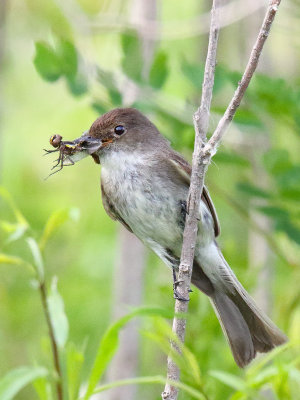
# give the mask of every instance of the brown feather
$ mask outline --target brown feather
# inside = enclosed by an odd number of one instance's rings
[[[118,220],[119,222],[123,224],[123,225],[129,232],[133,233],[132,229],[129,226],[122,218],[118,213],[112,204],[109,200],[108,197],[105,192],[103,185],[101,184],[102,201],[103,205],[104,208],[109,217],[114,220]]]
[[[180,154],[172,151],[170,151],[169,156],[170,161],[180,174],[183,179],[188,186],[190,185],[191,167],[189,163],[183,158],[182,158]],[[220,226],[216,211],[210,196],[207,188],[204,185],[202,195],[202,201],[205,203],[211,214],[214,222],[214,226],[215,238],[220,234]]]

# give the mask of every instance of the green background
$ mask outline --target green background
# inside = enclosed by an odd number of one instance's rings
[[[111,308],[113,296],[113,272],[119,249],[117,234],[118,226],[105,213],[101,204],[100,185],[100,167],[89,158],[47,179],[53,158],[43,156],[43,148],[49,148],[49,136],[58,132],[68,141],[81,135],[103,111],[122,105],[122,94],[115,84],[126,75],[147,93],[134,105],[147,114],[178,150],[190,160],[193,141],[192,113],[199,103],[207,35],[170,40],[167,36],[183,24],[204,12],[206,6],[194,0],[174,3],[170,0],[158,2],[159,20],[166,29],[155,48],[154,61],[149,80],[141,77],[141,59],[139,43],[134,32],[123,28],[121,33],[108,26],[102,29],[89,29],[94,21],[103,21],[102,13],[107,12],[122,20],[130,13],[130,2],[80,1],[62,5],[54,1],[27,0],[23,2],[9,1],[0,41],[4,49],[0,80],[1,87],[0,166],[1,185],[7,189],[31,227],[30,235],[39,238],[50,214],[59,209],[72,209],[73,216],[51,238],[44,253],[47,282],[56,275],[70,325],[69,339],[79,347],[86,343],[83,379],[87,377],[100,339],[111,320]],[[268,387],[277,399],[296,399],[300,389],[299,354],[300,308],[299,304],[300,182],[300,121],[299,28],[296,18],[300,16],[299,3],[290,1],[282,5],[263,54],[258,74],[251,84],[242,107],[209,169],[206,180],[219,215],[222,232],[219,242],[226,258],[247,290],[254,294],[264,271],[264,265],[251,265],[249,254],[258,251],[249,241],[251,227],[267,217],[269,226],[260,236],[270,244],[267,292],[271,299],[269,314],[291,339],[290,347],[277,357],[271,367],[276,369],[257,385],[250,381],[254,391],[237,396],[237,389],[212,377],[209,371],[216,370],[229,372],[247,382],[248,375],[236,367],[208,300],[196,291],[191,296],[186,343],[198,361],[208,398],[258,398],[261,387]],[[0,377],[18,366],[34,364],[51,366],[47,333],[38,293],[34,287],[33,274],[24,265],[11,265],[3,263],[0,267]],[[210,132],[216,124],[231,97],[244,66],[263,14],[258,12],[223,29],[221,33]],[[173,308],[171,273],[153,254],[148,253],[143,305]],[[140,375],[165,375],[166,357],[157,344],[141,333]],[[2,223],[0,233],[1,252],[31,261],[31,255],[23,236],[15,240],[10,230]],[[139,388],[142,399],[160,399],[161,384]],[[5,200],[0,198],[0,220],[15,222],[15,217]],[[37,398],[32,388],[26,388],[16,396],[19,400]],[[142,330],[156,330],[155,322],[150,318],[142,318]]]

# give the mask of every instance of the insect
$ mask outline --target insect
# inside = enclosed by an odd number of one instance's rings
[[[46,155],[47,154],[58,152],[59,156],[54,162],[56,163],[51,170],[55,170],[48,177],[62,170],[64,166],[74,165],[78,161],[83,158],[90,155],[94,160],[98,164],[100,164],[100,160],[97,152],[101,147],[103,143],[102,141],[89,135],[88,131],[85,131],[82,136],[78,138],[73,141],[63,141],[61,135],[57,134],[50,136],[50,143],[54,150],[50,150],[44,149]]]
[[[61,135],[55,134],[56,135],[52,135],[50,139],[50,144],[54,147],[56,148],[59,147],[62,141],[62,137]]]
[[[50,144],[56,149],[52,150],[43,149],[48,154],[56,152],[60,152],[58,158],[53,162],[57,163],[50,169],[53,170],[58,167],[58,169],[51,173],[48,177],[62,170],[64,166],[69,165],[74,165],[74,161],[69,157],[81,150],[81,143],[76,143],[68,141],[63,141],[61,135],[55,134],[50,137]],[[63,163],[66,161],[69,163],[67,164]]]

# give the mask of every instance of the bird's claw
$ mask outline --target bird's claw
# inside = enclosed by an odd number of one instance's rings
[[[186,298],[180,295],[177,291],[178,290],[175,290],[173,291],[174,295],[174,299],[177,300],[188,302],[190,299],[188,298]]]
[[[184,281],[181,280],[178,280],[174,281],[173,285],[173,289],[174,299],[182,301],[189,301],[189,298],[186,298],[180,295],[180,294],[177,290],[177,286],[182,282]],[[190,289],[189,292],[191,291]]]

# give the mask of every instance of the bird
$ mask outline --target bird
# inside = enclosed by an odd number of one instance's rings
[[[179,153],[173,150],[169,142],[146,116],[135,108],[116,108],[100,116],[82,136],[73,142],[77,151],[92,156],[95,162],[101,164],[101,188],[103,205],[108,216],[122,224],[156,254],[174,273],[174,297],[180,298],[176,290],[176,274],[179,267],[185,221],[187,210],[187,202],[191,173],[191,166]],[[258,352],[265,353],[286,342],[287,337],[259,308],[239,281],[225,259],[216,240],[220,233],[220,226],[216,211],[207,188],[204,185],[198,213],[198,229],[192,275],[192,284],[207,296],[211,302],[232,352],[235,361],[239,367],[244,367],[252,361]]]

